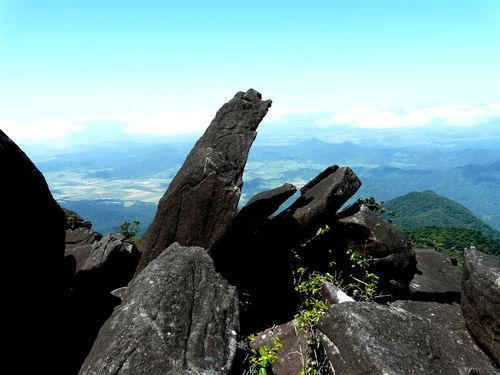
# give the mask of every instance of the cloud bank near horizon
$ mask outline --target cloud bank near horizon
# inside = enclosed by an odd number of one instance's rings
[[[480,106],[468,105],[442,106],[419,108],[398,108],[389,106],[367,107],[357,107],[339,111],[316,108],[271,108],[264,121],[268,123],[286,124],[294,119],[303,118],[311,124],[321,129],[327,129],[331,127],[345,126],[364,129],[400,129],[430,126],[471,127],[500,119],[500,101]],[[203,133],[215,114],[207,111],[170,111],[154,114],[107,115],[76,119],[48,118],[32,120],[22,120],[10,121],[0,119],[0,128],[17,142],[56,142],[90,130],[96,131],[96,126],[105,131],[106,124],[121,124],[121,130],[124,135],[136,136],[140,135],[158,137]]]

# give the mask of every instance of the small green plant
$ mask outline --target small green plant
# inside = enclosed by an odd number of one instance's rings
[[[250,375],[266,375],[271,372],[268,372],[278,359],[277,352],[284,346],[280,341],[279,337],[275,337],[271,346],[269,347],[265,346],[255,349],[252,348],[251,351],[252,355],[249,360],[250,366]],[[248,340],[252,341],[254,340],[254,336],[250,336]]]
[[[125,239],[131,240],[134,242],[138,241],[137,240],[137,235],[139,231],[140,223],[139,221],[135,220],[131,223],[127,221],[126,221],[115,228],[117,232],[125,237]]]
[[[350,277],[351,281],[347,285],[346,289],[355,299],[365,301],[371,301],[375,297],[378,290],[379,277],[375,273],[368,271],[373,259],[351,249],[347,249],[347,253],[351,266],[351,272]]]

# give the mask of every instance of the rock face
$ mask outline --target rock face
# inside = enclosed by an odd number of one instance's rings
[[[66,218],[66,229],[68,230],[83,229],[91,229],[92,225],[91,221],[86,221],[79,215],[75,212],[71,210],[64,208],[63,208]]]
[[[238,329],[238,301],[235,289],[216,273],[211,259],[204,249],[197,247],[183,247],[175,242],[144,269],[129,286],[126,297],[101,329],[92,349],[80,371],[81,374],[229,374],[236,347],[236,336]]]
[[[87,234],[88,230],[77,229],[69,232],[80,232],[85,240],[81,242],[85,244],[67,249],[66,254],[67,265],[72,259],[74,265],[72,269],[69,292],[66,299],[65,330],[65,373],[76,373],[90,350],[100,328],[112,313],[114,308],[120,303],[120,299],[111,294],[114,289],[126,286],[132,278],[139,260],[140,254],[136,247],[119,235],[108,234],[100,240],[87,244],[91,239],[95,239],[95,231]]]
[[[407,286],[414,276],[416,263],[415,255],[408,237],[405,233],[401,231],[391,224],[384,221],[376,214],[364,205],[355,204],[339,214],[338,225],[336,229],[338,237],[344,239],[344,246],[373,259],[377,274],[381,276],[381,282],[385,279],[393,279],[402,284]]]
[[[467,331],[458,305],[441,304],[433,302],[400,301],[388,306],[371,303],[344,303],[332,306],[328,312],[320,321],[319,327],[322,333],[322,340],[328,356],[336,372],[340,374],[385,374],[389,375],[412,374],[497,374],[498,370],[490,360],[476,345]]]
[[[335,215],[338,209],[350,198],[354,195],[361,185],[361,182],[351,169],[346,167],[340,168],[335,165],[326,169],[301,189],[301,196],[284,212],[282,216],[292,215],[297,224],[298,228],[302,233],[309,234],[316,232],[318,228],[335,220]]]
[[[258,349],[262,347],[272,348],[274,343],[275,338],[279,338],[279,341],[282,346],[280,350],[276,353],[278,358],[276,362],[272,367],[272,373],[278,375],[294,375],[298,374],[307,367],[306,360],[309,352],[307,332],[299,329],[298,325],[294,320],[290,322],[273,327],[257,334],[250,344],[251,348]]]
[[[465,265],[462,288],[462,298],[461,302],[462,310],[468,329],[481,347],[494,359],[498,366],[500,366],[500,258],[495,256],[484,254],[472,248],[465,250]]]
[[[415,277],[411,282],[409,288],[412,299],[441,302],[460,302],[462,273],[452,262],[446,255],[430,249],[415,249],[418,272]]]
[[[56,343],[60,316],[60,304],[64,287],[64,242],[66,221],[63,211],[53,198],[42,175],[26,155],[5,133],[0,130],[0,168],[2,175],[0,186],[1,207],[0,226],[2,232],[3,278],[5,286],[1,304],[6,307],[4,319],[12,329],[13,336],[5,330],[3,338],[8,345],[3,354],[4,358],[14,361],[17,355],[23,358],[15,364],[16,371],[29,373],[29,366],[37,366],[37,372],[55,371],[58,347],[47,347],[46,337],[52,337]],[[26,356],[28,348],[38,348],[29,352],[29,361]]]
[[[235,215],[241,192],[243,170],[248,156],[249,149],[256,136],[256,130],[271,105],[271,100],[262,101],[260,93],[252,89],[245,92],[238,92],[233,99],[221,107],[205,133],[196,144],[160,201],[156,215],[139,246],[143,254],[138,268],[138,272],[154,259],[169,245],[174,242],[189,246],[201,246],[209,250],[226,231]]]

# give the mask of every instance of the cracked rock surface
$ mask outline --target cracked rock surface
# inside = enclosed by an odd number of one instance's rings
[[[144,269],[128,287],[128,294],[101,329],[92,349],[80,371],[80,374],[226,374],[230,371],[236,348],[236,336],[239,328],[238,311],[238,300],[235,288],[230,285],[215,271],[211,258],[202,247],[184,247],[174,243]]]
[[[238,92],[233,99],[221,107],[204,134],[195,145],[159,203],[157,212],[153,222],[148,229],[139,245],[142,255],[137,272],[139,272],[173,242],[177,242],[184,246],[201,246],[208,250],[216,243],[227,230],[236,214],[242,186],[242,176],[250,148],[257,134],[256,130],[271,105],[271,100],[261,100],[261,94],[251,88],[246,92]]]

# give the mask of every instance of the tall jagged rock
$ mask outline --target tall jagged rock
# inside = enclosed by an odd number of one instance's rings
[[[1,207],[0,222],[2,237],[1,243],[3,271],[2,270],[3,284],[2,305],[7,316],[3,318],[10,328],[3,332],[3,338],[7,344],[3,353],[6,360],[14,362],[15,371],[21,373],[29,373],[30,366],[36,366],[39,373],[49,369],[56,373],[56,359],[59,354],[57,346],[47,346],[47,336],[57,341],[60,306],[64,285],[64,248],[66,219],[63,211],[53,198],[43,176],[27,156],[5,133],[0,130],[0,170],[2,175],[0,186]],[[9,368],[12,363],[4,362],[4,368]]]
[[[241,192],[243,170],[246,163],[250,147],[256,136],[256,130],[271,105],[271,100],[262,100],[261,94],[251,88],[246,92],[238,92],[233,99],[221,107],[204,134],[197,142],[160,201],[156,215],[139,246],[143,254],[137,272],[141,271],[146,265],[154,259],[169,245],[174,242],[187,246],[200,246],[209,250],[221,237],[226,231],[234,218]]]
[[[175,242],[144,269],[129,286],[126,297],[101,329],[92,349],[80,371],[81,374],[229,374],[236,349],[236,339],[238,328],[238,300],[235,288],[230,285],[216,272],[210,257],[204,249],[197,247],[183,247]]]

